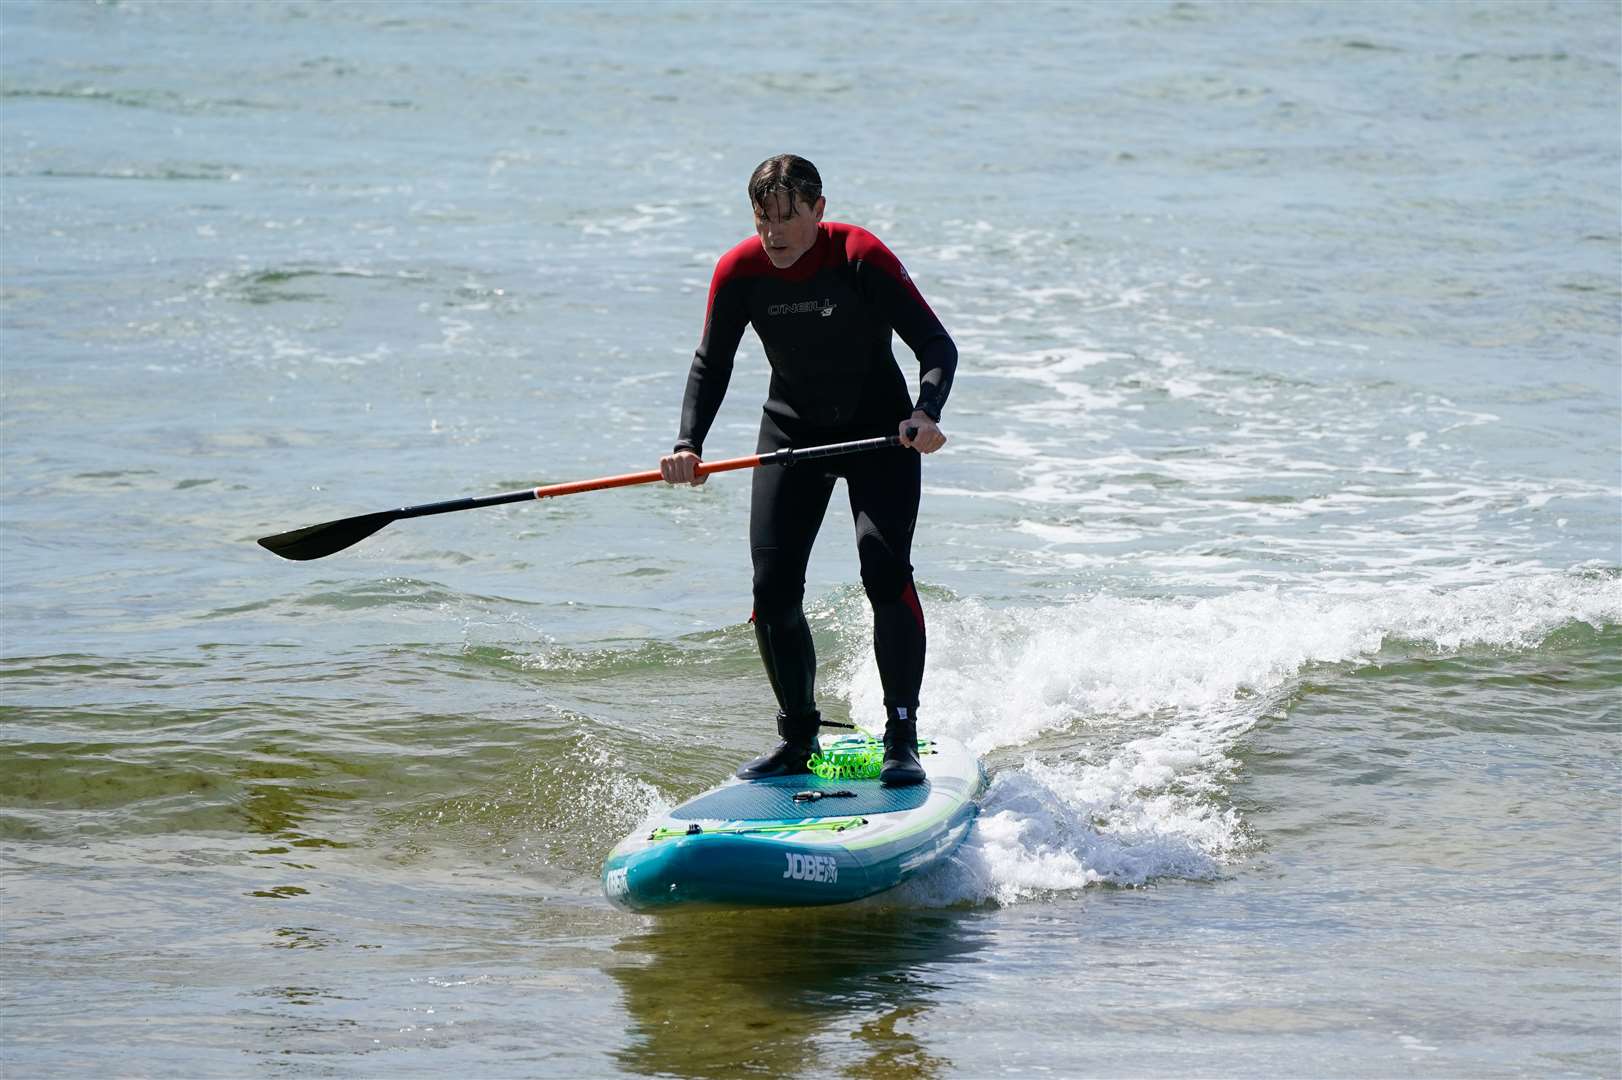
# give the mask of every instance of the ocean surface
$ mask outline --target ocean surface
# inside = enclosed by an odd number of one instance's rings
[[[0,6],[0,1069],[6,1076],[377,1077],[1619,1076],[1622,1070],[1622,4],[1596,3],[651,4],[7,2]],[[609,847],[651,813],[710,787],[769,742],[772,705],[749,631],[748,476],[717,476],[700,491],[648,486],[398,523],[339,556],[290,564],[257,547],[257,537],[353,513],[650,468],[670,445],[714,259],[752,230],[743,184],[758,160],[792,150],[821,167],[832,218],[873,228],[902,258],[962,351],[942,452],[929,458],[915,560],[931,636],[921,727],[982,752],[990,780],[975,829],[949,866],[847,909],[633,917],[607,905],[597,875]],[[826,713],[877,726],[881,701],[847,513],[835,498],[807,582]],[[767,368],[750,334],[709,451],[751,453]]]

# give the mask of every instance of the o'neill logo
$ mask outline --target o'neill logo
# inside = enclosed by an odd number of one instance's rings
[[[837,882],[837,863],[834,858],[827,856],[806,855],[797,853],[785,853],[789,865],[782,876],[787,879],[832,883]]]
[[[800,302],[768,305],[767,314],[771,316],[817,312],[824,317],[830,317],[837,306],[830,300],[817,301],[813,300]]]

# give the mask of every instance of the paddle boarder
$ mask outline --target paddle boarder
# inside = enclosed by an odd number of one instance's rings
[[[738,769],[744,779],[806,773],[822,720],[815,704],[815,650],[802,605],[808,557],[837,479],[846,480],[864,588],[873,610],[875,651],[886,707],[882,781],[892,786],[920,783],[926,777],[917,755],[916,714],[926,649],[925,620],[912,575],[910,556],[921,485],[920,454],[934,453],[947,442],[939,423],[957,363],[957,348],[896,257],[875,235],[856,226],[825,221],[821,179],[811,161],[785,153],[762,162],[747,182],[757,233],[722,256],[712,277],[702,335],[689,374],[675,447],[659,464],[667,483],[700,485],[703,444],[727,389],[743,330],[753,325],[772,369],[756,447],[760,453],[818,442],[899,433],[903,447],[754,472],[749,530],[753,572],[753,630],[778,707],[779,746]],[[892,332],[900,336],[920,362],[919,392],[914,398],[891,350]]]

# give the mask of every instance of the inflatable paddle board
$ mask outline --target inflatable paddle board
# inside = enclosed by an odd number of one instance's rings
[[[633,911],[656,911],[684,905],[769,906],[827,905],[851,901],[893,887],[911,875],[950,856],[971,829],[984,779],[979,759],[957,742],[935,739],[920,746],[926,781],[910,787],[884,788],[878,780],[805,775],[745,781],[735,779],[683,803],[643,825],[612,850],[603,867],[604,890],[612,903]],[[822,739],[825,758],[837,761],[841,752],[873,745],[868,736],[857,734]]]

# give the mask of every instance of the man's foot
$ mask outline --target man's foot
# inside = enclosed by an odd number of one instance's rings
[[[883,786],[896,787],[915,785],[923,782],[927,776],[918,756],[915,715],[908,708],[890,709],[883,741],[885,752],[880,777]]]
[[[777,728],[782,741],[772,750],[743,764],[735,774],[739,779],[750,780],[781,776],[790,776],[810,773],[809,758],[820,750],[816,735],[820,724],[820,715],[814,712],[806,716],[791,718],[780,712],[777,717]]]

